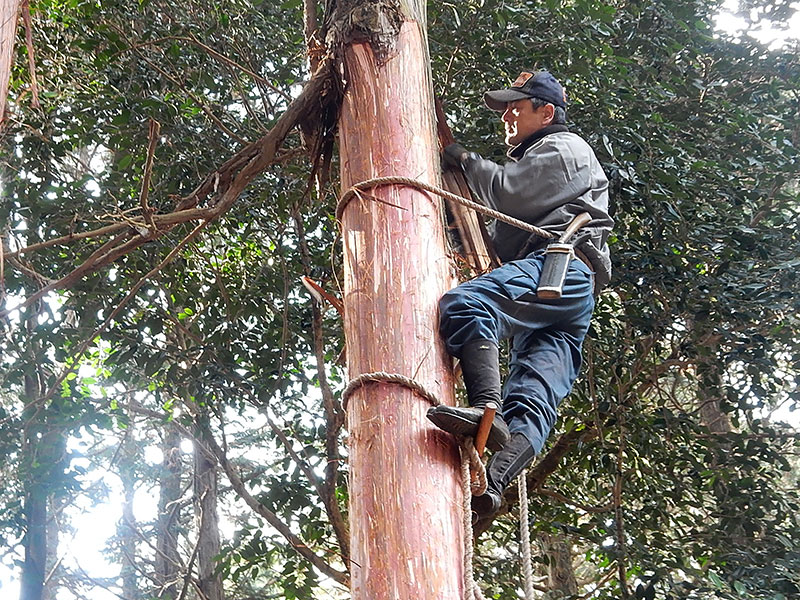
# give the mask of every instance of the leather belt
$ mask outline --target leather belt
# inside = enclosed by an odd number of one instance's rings
[[[581,251],[577,248],[574,248],[574,252],[576,257],[584,263],[590,270],[593,274],[596,271],[587,256]]]

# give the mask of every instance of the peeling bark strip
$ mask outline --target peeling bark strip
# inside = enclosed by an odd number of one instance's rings
[[[452,437],[435,429],[424,417],[429,403],[402,386],[378,383],[361,387],[348,402],[350,457],[351,590],[353,600],[457,599],[463,597],[463,547],[457,448]],[[343,212],[345,331],[350,379],[366,372],[383,371],[411,376],[448,403],[454,403],[451,363],[438,337],[437,299],[452,285],[438,199],[410,187],[386,186],[366,192],[384,202],[354,199]],[[394,18],[401,9],[386,2],[351,2],[347,15],[353,36],[373,41],[351,43],[339,51],[347,81],[339,126],[343,189],[376,176],[399,175],[439,184],[439,165],[423,19],[407,18],[395,36]]]
[[[379,64],[383,64],[396,50],[396,44],[401,27],[405,20],[404,12],[409,15],[408,20],[412,22],[417,21],[424,27],[425,20],[414,6],[408,6],[405,11],[401,7],[401,2],[397,0],[338,0],[326,40],[329,48],[341,48],[353,43],[368,43]],[[408,4],[413,5],[416,0],[410,0]],[[427,55],[425,64],[427,69]]]

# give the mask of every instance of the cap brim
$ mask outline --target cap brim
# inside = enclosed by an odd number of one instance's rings
[[[527,93],[512,89],[505,89],[501,90],[495,90],[489,91],[484,94],[484,102],[489,108],[495,111],[504,111],[508,103],[525,98],[530,98],[531,96]]]

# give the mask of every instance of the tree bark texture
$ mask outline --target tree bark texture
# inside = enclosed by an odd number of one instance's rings
[[[33,482],[27,486],[24,508],[26,531],[24,541],[25,555],[21,578],[21,591],[20,600],[43,600],[44,590],[45,569],[47,554],[46,524],[47,518],[47,494],[45,486],[38,482]]]
[[[564,534],[548,534],[544,533],[539,535],[539,542],[543,553],[548,559],[546,568],[547,586],[552,598],[573,596],[578,593],[578,586],[573,565],[572,545]]]
[[[135,494],[136,472],[137,463],[140,459],[139,450],[134,440],[135,424],[135,414],[129,410],[129,424],[122,441],[119,462],[119,474],[123,488],[122,519],[118,527],[118,532],[121,555],[121,563],[120,576],[122,580],[122,595],[127,600],[139,600],[138,574],[136,569],[137,549],[136,521],[133,508]]]
[[[182,469],[180,443],[180,436],[175,428],[167,426],[165,438],[162,444],[163,458],[160,490],[156,556],[155,561],[155,577],[158,588],[155,594],[160,598],[175,600],[178,596],[178,584],[180,580],[180,559],[178,547],[179,503],[181,492],[181,475]]]
[[[61,512],[58,502],[54,494],[51,493],[48,498],[47,507],[46,538],[46,545],[47,551],[45,567],[45,576],[44,587],[42,596],[43,600],[56,600],[61,583],[59,580],[58,572],[59,559],[57,550],[59,542],[59,533],[58,519]]]
[[[458,451],[453,438],[432,426],[425,418],[428,402],[404,386],[371,382],[351,395],[347,411],[350,451],[351,588],[353,600],[455,599],[463,597],[463,539]],[[343,214],[345,334],[350,379],[367,372],[384,371],[412,377],[448,405],[454,402],[451,362],[438,337],[437,299],[452,285],[451,271],[445,248],[439,199],[406,186],[389,186],[366,191],[349,203]],[[376,176],[401,175],[439,185],[440,175],[424,25],[422,10],[398,23],[381,15],[372,21],[396,27],[394,42],[384,46],[391,36],[385,31],[370,42],[354,42],[343,47],[343,68],[346,86],[339,126],[342,189]]]
[[[224,595],[221,576],[215,572],[217,555],[219,555],[221,547],[217,506],[218,476],[216,462],[197,447],[194,454],[194,503],[197,532],[198,587],[205,600],[224,600]],[[198,439],[206,439],[209,435],[207,418],[202,418],[197,428]]]
[[[21,476],[24,490],[23,511],[25,520],[24,549],[24,560],[20,577],[20,600],[44,600],[46,570],[48,553],[47,538],[48,497],[50,493],[50,483],[58,469],[60,461],[63,457],[64,439],[48,423],[48,413],[41,400],[44,386],[42,374],[37,367],[33,372],[27,372],[24,377],[25,407],[23,414],[24,424],[22,434]],[[31,364],[36,364],[35,360],[39,347],[32,335],[41,307],[41,303],[36,303],[37,310],[31,311],[25,324],[28,335]]]
[[[11,68],[13,63],[13,51],[20,4],[20,0],[4,0],[0,5],[0,124],[2,124],[5,116],[5,112],[10,79]]]

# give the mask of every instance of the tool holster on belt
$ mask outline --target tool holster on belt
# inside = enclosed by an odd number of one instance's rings
[[[589,212],[584,212],[575,217],[570,223],[567,229],[557,241],[548,245],[545,251],[545,259],[537,290],[537,297],[544,299],[556,299],[561,298],[565,279],[571,261],[575,256],[575,247],[569,241],[576,231],[592,220]]]

